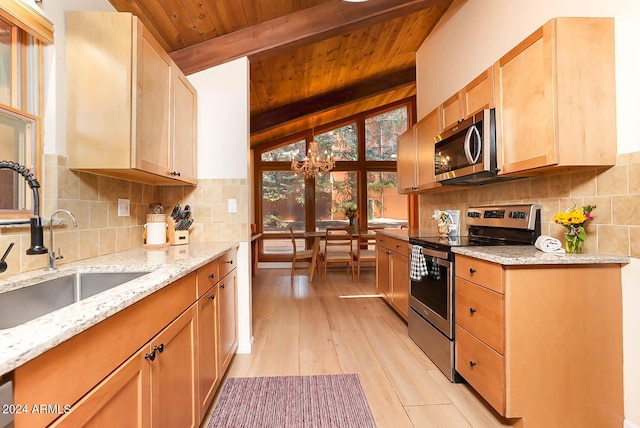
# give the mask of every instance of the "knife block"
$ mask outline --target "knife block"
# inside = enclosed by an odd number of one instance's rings
[[[167,221],[168,225],[168,238],[169,244],[173,246],[189,244],[189,230],[176,230],[176,222],[170,216]]]

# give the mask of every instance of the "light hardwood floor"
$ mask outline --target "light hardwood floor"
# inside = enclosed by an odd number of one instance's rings
[[[253,279],[253,326],[254,346],[251,354],[235,356],[225,377],[241,377],[357,373],[359,377],[378,427],[408,427],[477,428],[509,426],[508,421],[501,420],[466,384],[451,384],[408,336],[406,323],[375,293],[375,274],[372,269],[363,269],[360,283],[355,285],[342,269],[329,271],[326,283],[318,280],[309,285],[305,270],[299,268],[292,284],[288,269],[260,269],[258,276]],[[201,425],[206,428],[207,416]],[[215,400],[208,413],[213,411]]]

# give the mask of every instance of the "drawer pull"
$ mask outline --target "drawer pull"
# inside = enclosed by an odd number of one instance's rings
[[[145,354],[144,358],[150,360],[152,362],[154,361],[156,357],[156,354],[155,350],[148,354]]]
[[[233,264],[233,260],[229,260],[229,261],[224,262],[228,264]]]
[[[477,309],[472,307],[470,307],[469,310],[470,313],[472,314],[477,312]]]
[[[224,286],[226,285],[222,284],[221,283],[220,288],[224,289],[226,287]]]
[[[165,345],[163,344],[158,345],[160,346],[154,346],[154,353],[156,350],[160,353],[162,353],[164,351],[164,347]]]
[[[470,361],[469,362],[469,363],[471,367],[475,367],[477,364],[478,363],[472,360]]]
[[[215,295],[213,294],[208,297],[210,300],[214,300],[215,299]]]
[[[215,274],[214,273],[210,273],[212,274],[208,275],[208,278],[212,280],[215,278]]]
[[[469,270],[470,274],[473,274],[477,272],[477,270],[473,268],[470,268]]]

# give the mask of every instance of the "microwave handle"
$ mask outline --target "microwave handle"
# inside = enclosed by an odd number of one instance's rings
[[[468,130],[465,137],[464,146],[465,155],[470,165],[475,165],[478,161],[480,154],[480,150],[476,151],[476,153],[472,154],[470,146],[472,137],[475,132],[476,138],[480,141],[480,134],[476,126],[477,125],[472,125]]]

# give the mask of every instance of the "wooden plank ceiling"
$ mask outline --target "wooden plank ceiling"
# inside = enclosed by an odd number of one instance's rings
[[[246,55],[250,61],[250,107],[251,147],[255,148],[290,135],[415,95],[415,53],[451,4],[453,0],[370,0],[359,4],[337,0],[109,0],[116,10],[130,12],[137,15],[185,73],[190,74]]]

